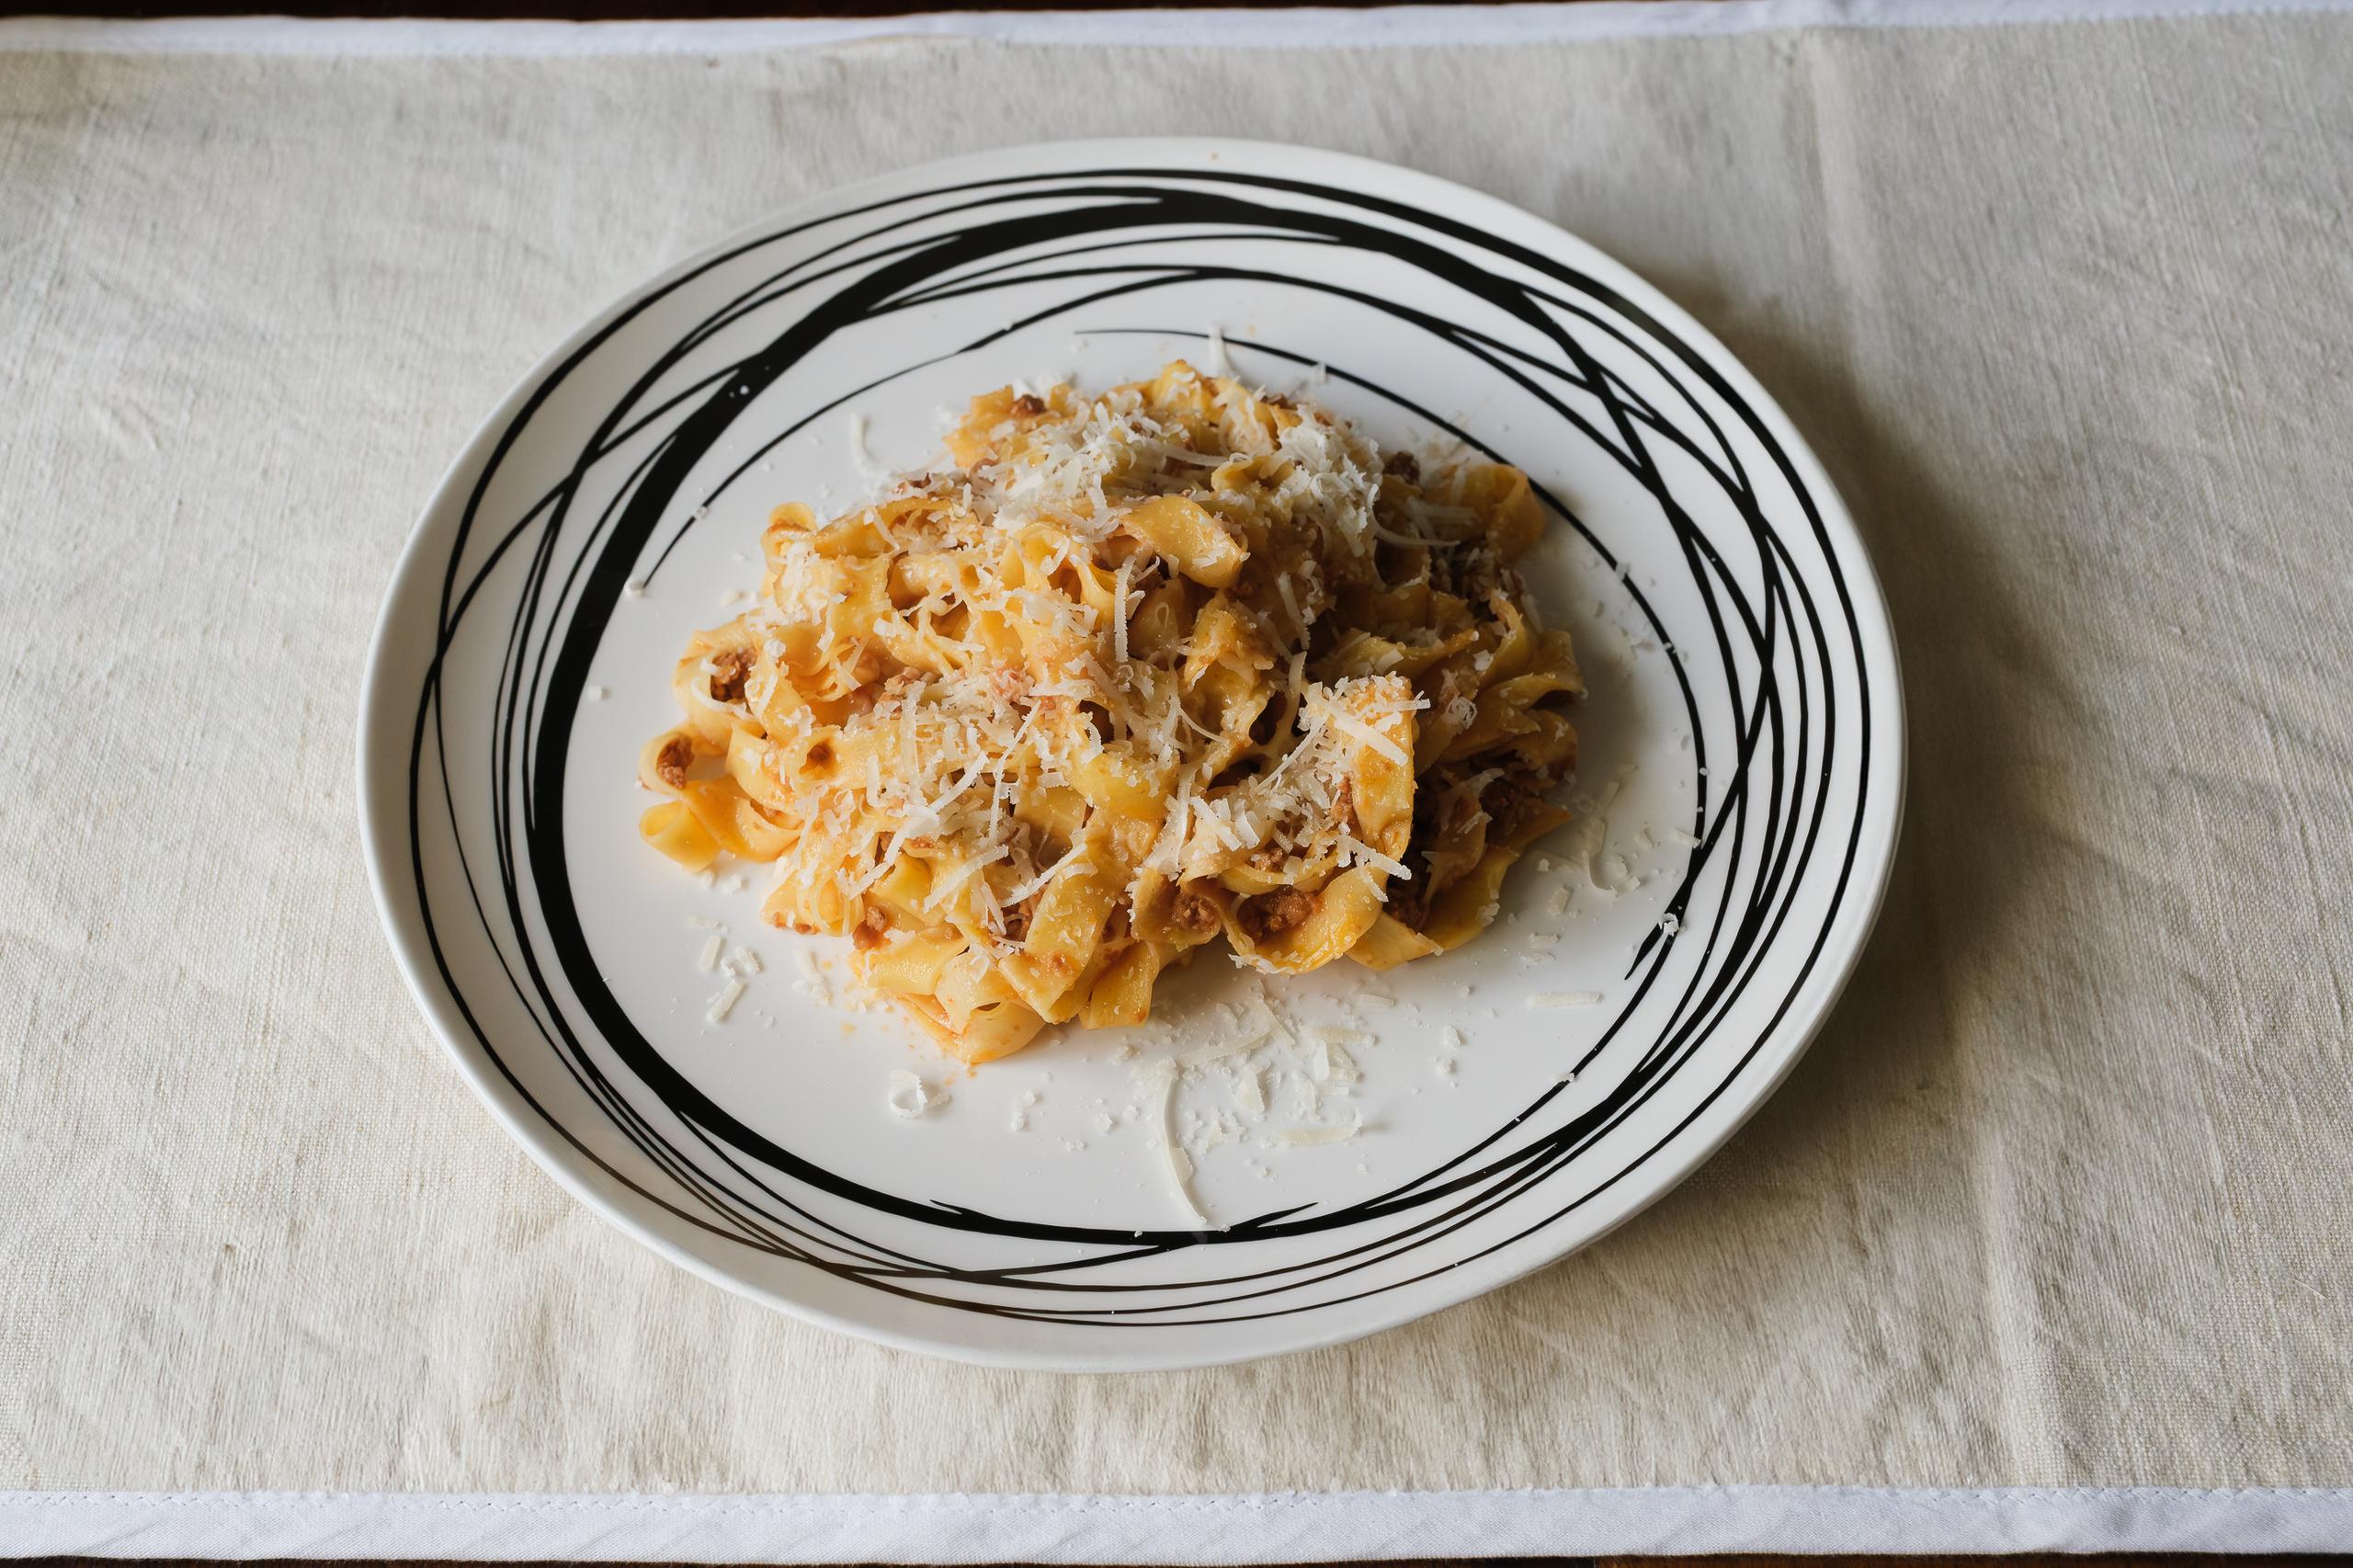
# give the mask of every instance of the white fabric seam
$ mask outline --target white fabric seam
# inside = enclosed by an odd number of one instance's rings
[[[1056,46],[1287,48],[1509,47],[1618,38],[1724,36],[1818,28],[1912,29],[2346,12],[2353,0],[1602,0],[1574,6],[1389,6],[1364,11],[1201,9],[1136,13],[963,11],[887,17],[591,23],[247,17],[142,19],[36,17],[0,18],[0,52],[426,56],[576,56],[745,52],[874,41],[948,39]]]
[[[802,1562],[882,1560],[964,1564],[1012,1560],[1098,1563],[1277,1564],[1330,1555],[1393,1560],[1460,1556],[1464,1540],[1503,1554],[1756,1551],[2317,1550],[2353,1531],[2353,1488],[1928,1488],[1706,1484],[1677,1487],[1146,1496],[1022,1494],[541,1495],[0,1492],[0,1554],[332,1558],[367,1555],[501,1562],[561,1555],[599,1561]],[[1191,1532],[1173,1540],[1157,1522],[1181,1515]]]
[[[210,1506],[228,1500],[244,1506],[295,1506],[324,1502],[364,1502],[372,1506],[533,1511],[568,1509],[672,1509],[693,1512],[734,1510],[762,1512],[801,1505],[859,1505],[963,1510],[982,1502],[991,1509],[1029,1508],[1042,1511],[1144,1510],[1193,1507],[1213,1510],[1359,1504],[1368,1499],[1407,1501],[1427,1498],[1570,1499],[1598,1494],[1724,1495],[1781,1491],[1814,1496],[1962,1501],[2290,1497],[2353,1498],[2353,1487],[2302,1486],[1876,1487],[1836,1483],[1704,1483],[1622,1489],[1566,1487],[1453,1491],[1291,1492],[1222,1494],[881,1494],[850,1492],[746,1495],[604,1494],[488,1495],[315,1491],[228,1492],[48,1491],[0,1492],[0,1508],[36,1499],[134,1503],[143,1506]]]

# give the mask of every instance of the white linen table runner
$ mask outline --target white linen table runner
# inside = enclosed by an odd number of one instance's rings
[[[156,1554],[1200,1562],[1633,1551],[2325,1548],[2353,1538],[2353,1324],[2347,1221],[2353,1110],[2353,11],[2341,5],[1733,1],[1729,4],[660,26],[0,22],[0,581],[10,640],[0,697],[0,1551]],[[657,1260],[557,1190],[468,1096],[403,992],[369,903],[353,817],[354,706],[376,605],[412,518],[475,424],[540,353],[625,288],[731,230],[843,180],[994,143],[1166,132],[1249,136],[1338,147],[1468,182],[1557,221],[1645,273],[1743,356],[1821,453],[1872,547],[1893,610],[1912,729],[1908,826],[1881,928],[1841,1007],[1797,1073],[1719,1157],[1642,1218],[1571,1260],[1481,1301],[1345,1348],[1196,1374],[1064,1379],[955,1367],[838,1338],[738,1300]]]

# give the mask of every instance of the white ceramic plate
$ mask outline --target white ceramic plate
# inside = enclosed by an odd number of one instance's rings
[[[359,782],[381,916],[422,1007],[482,1097],[550,1172],[617,1225],[704,1277],[819,1323],[898,1346],[995,1364],[1082,1369],[1171,1368],[1242,1359],[1348,1339],[1474,1296],[1570,1252],[1646,1205],[1712,1152],[1786,1073],[1841,988],[1875,915],[1898,831],[1903,746],[1896,666],[1881,593],[1838,498],[1788,420],[1718,343],[1628,270],[1527,212],[1433,177],[1322,151],[1201,140],[1027,147],[927,166],[840,191],[684,263],[582,328],[494,412],[424,512],[384,605],[363,705]],[[756,585],[758,529],[779,500],[847,505],[881,469],[924,465],[951,405],[1016,378],[1139,379],[1177,355],[1211,368],[1223,351],[1245,378],[1324,401],[1391,447],[1462,442],[1527,470],[1559,517],[1529,573],[1549,620],[1571,629],[1594,688],[1579,714],[1587,814],[1515,869],[1498,926],[1461,951],[1376,977],[1343,962],[1278,991],[1293,1017],[1371,1033],[1346,1102],[1279,1041],[1260,1051],[1281,1124],[1361,1116],[1357,1138],[1320,1148],[1193,1139],[1205,1230],[1175,1194],[1135,1074],[1157,1057],[1232,1037],[1227,1005],[1256,982],[1214,960],[1183,972],[1129,1061],[1111,1037],[1071,1031],[967,1075],[890,1016],[846,1011],[813,994],[796,948],[831,962],[831,947],[759,926],[760,867],[740,891],[698,885],[639,843],[636,752],[674,714],[668,671],[689,630],[725,619],[722,593]],[[764,967],[722,1025],[694,919],[718,920]],[[915,1120],[885,1108],[889,1074],[914,1070],[950,1100]],[[1188,1074],[1179,1124],[1231,1108],[1230,1072]],[[1536,1010],[1530,995],[1598,992],[1600,1005]]]

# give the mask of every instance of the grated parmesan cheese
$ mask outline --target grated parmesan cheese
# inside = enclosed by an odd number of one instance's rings
[[[1074,846],[1058,860],[1031,879],[1006,892],[1002,897],[1002,903],[1017,904],[1042,890],[1064,869],[1075,862],[1088,859],[1088,846],[1083,842]]]
[[[888,1076],[885,1098],[887,1108],[896,1115],[910,1119],[921,1117],[949,1103],[950,1096],[943,1090],[934,1089],[914,1072],[894,1068]]]
[[[768,537],[759,608],[736,620],[726,647],[761,649],[751,698],[723,706],[729,722],[767,716],[790,665],[805,706],[774,716],[749,758],[788,798],[758,804],[796,837],[767,918],[800,926],[873,917],[883,944],[904,945],[914,931],[961,926],[984,975],[1018,951],[1014,913],[1080,863],[1128,881],[1128,894],[1222,871],[1245,854],[1273,872],[1365,866],[1399,883],[1417,873],[1349,814],[1348,785],[1366,790],[1371,757],[1411,767],[1413,719],[1439,637],[1376,615],[1322,680],[1309,678],[1305,629],[1345,594],[1384,587],[1376,539],[1441,551],[1472,542],[1480,518],[1461,505],[1460,469],[1440,467],[1426,501],[1413,480],[1385,478],[1381,449],[1343,424],[1176,365],[1165,372],[1179,393],[1167,406],[1136,386],[1085,397],[1060,382],[1017,383],[1012,396],[1041,399],[1051,411],[980,412],[956,439],[955,468],[878,489],[835,521],[858,539],[845,553],[781,528]],[[1278,731],[1268,735],[1226,699],[1197,695],[1201,631],[1136,614],[1185,553],[1121,521],[1145,499],[1190,494],[1254,559],[1227,598]],[[1259,992],[1248,1014],[1170,1073],[1300,1037]],[[1530,602],[1518,575],[1484,549],[1437,561],[1466,581],[1499,573],[1496,589],[1464,589],[1502,616]],[[1288,1059],[1329,1085],[1353,1081],[1346,1031]],[[1088,822],[1108,790],[1153,801],[1135,834],[1107,835]],[[861,897],[904,870],[938,919],[907,921],[898,900]],[[1064,789],[1086,799],[1075,827],[1054,803],[1041,817],[1036,795]],[[848,413],[850,446],[861,470],[873,463],[868,418]],[[1226,1133],[1214,1128],[1173,1142],[1172,1168]],[[1237,1059],[1235,1106],[1270,1086]],[[747,950],[718,953],[732,981],[759,972]],[[1253,767],[1232,767],[1241,722],[1252,722]],[[687,692],[713,707],[706,659]],[[1230,345],[1212,330],[1207,353],[1230,373]],[[887,586],[877,577],[876,535],[891,545]],[[819,736],[837,737],[838,768],[816,753]],[[1450,827],[1483,811],[1474,788]],[[1461,662],[1492,668],[1492,646]],[[1478,703],[1449,711],[1475,723]],[[825,669],[821,691],[801,665]],[[992,617],[990,638],[964,629]]]
[[[1526,998],[1526,1006],[1530,1010],[1549,1010],[1598,1005],[1603,999],[1603,994],[1592,991],[1533,993]]]
[[[1200,1048],[1176,1059],[1182,1070],[1192,1070],[1224,1059],[1245,1054],[1257,1049],[1272,1037],[1272,1029],[1262,1028],[1257,1032],[1241,1040]]]
[[[995,848],[967,860],[955,871],[934,887],[924,906],[926,911],[938,908],[987,866],[1008,858],[1011,852],[1009,846],[1001,845]]]
[[[1259,987],[1249,999],[1249,1013],[1267,1029],[1293,1047],[1298,1045],[1298,1037],[1270,1004],[1260,982]]]
[[[1409,880],[1414,873],[1401,861],[1380,853],[1345,832],[1337,835],[1338,845],[1344,854],[1343,866],[1357,863],[1370,864],[1400,881]]]
[[[1399,767],[1410,766],[1410,757],[1393,739],[1344,711],[1331,710],[1328,715],[1328,722]]]
[[[1159,1143],[1174,1190],[1188,1215],[1199,1223],[1206,1224],[1210,1221],[1193,1195],[1189,1184],[1194,1169],[1179,1141],[1176,1119],[1175,1097],[1179,1075],[1176,1063],[1163,1060],[1144,1075],[1145,1085],[1157,1092],[1155,1120]]]
[[[1285,1147],[1313,1147],[1345,1142],[1354,1138],[1362,1128],[1362,1120],[1360,1113],[1351,1112],[1348,1121],[1343,1123],[1300,1127],[1279,1127],[1271,1131],[1268,1136],[1271,1142]]]

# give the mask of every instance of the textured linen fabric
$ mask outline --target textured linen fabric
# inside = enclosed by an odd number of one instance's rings
[[[2353,636],[2353,15],[1629,40],[1524,48],[1253,52],[882,41],[698,58],[392,59],[0,55],[0,518],[9,642],[0,707],[0,1487],[1148,1493],[1813,1482],[1871,1485],[2340,1485],[2353,1482],[2347,1223]],[[1466,181],[1558,221],[1642,270],[1724,338],[1790,411],[1850,501],[1891,598],[1911,718],[1908,825],[1883,919],[1843,1005],[1795,1074],[1722,1154],[1649,1213],[1570,1261],[1485,1299],[1346,1348],[1205,1373],[1086,1379],[989,1372],[892,1353],[797,1324],[664,1265],[556,1189],[473,1102],[415,1016],[377,929],[354,829],[352,738],[367,634],[407,525],[474,425],[538,356],[606,301],[687,251],[836,181],[993,143],[1139,131],[1231,133],[1336,146]]]
[[[779,1495],[710,1494],[0,1492],[0,1551],[18,1555],[267,1559],[445,1558],[464,1561],[800,1563],[1272,1564],[1353,1561],[1563,1556],[2041,1551],[2328,1551],[2353,1537],[2353,1489],[1923,1489],[1736,1485],[1731,1486],[1115,1495],[798,1494]]]

